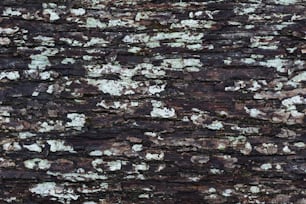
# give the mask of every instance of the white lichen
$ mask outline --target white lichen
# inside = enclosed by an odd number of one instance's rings
[[[222,195],[226,197],[230,197],[232,195],[233,191],[232,189],[225,189],[222,193]]]
[[[50,121],[47,122],[47,121],[37,123],[39,124],[39,130],[37,131],[42,132],[50,132],[56,130],[60,130],[63,126],[63,122],[58,120],[54,121],[50,120]]]
[[[284,146],[282,150],[283,152],[288,154],[292,153],[292,152],[288,146],[286,146],[288,145]]]
[[[290,98],[285,99],[282,101],[282,105],[289,111],[291,110],[295,110],[296,108],[295,104],[306,104],[306,99],[303,99],[305,98],[299,95],[295,95],[297,96],[294,96]]]
[[[156,137],[158,134],[155,132],[144,132],[144,135],[152,137]]]
[[[130,48],[129,47],[128,52],[133,53],[138,53],[142,50],[141,49],[140,47],[136,47],[134,46]]]
[[[31,69],[40,70],[44,70],[47,66],[51,66],[51,64],[49,60],[48,56],[53,56],[59,52],[60,51],[56,48],[38,47],[37,46],[34,50],[42,52],[39,54],[34,54],[30,56],[31,60],[31,63],[27,66]]]
[[[20,78],[19,72],[17,71],[3,71],[5,72],[1,72],[0,75],[0,80],[5,79],[5,78],[9,80],[16,80]]]
[[[194,163],[204,164],[207,163],[210,159],[210,157],[208,156],[192,156],[190,159],[191,162]]]
[[[278,47],[279,41],[273,41],[274,37],[272,36],[254,36],[250,39],[251,43],[251,47],[254,48],[264,49],[273,50],[278,49]]]
[[[148,194],[142,194],[138,195],[138,198],[146,198],[146,199],[150,198],[150,195]]]
[[[259,62],[259,64],[263,66],[276,68],[277,71],[282,73],[286,72],[285,65],[286,67],[287,62],[288,61],[283,59],[277,58],[273,59],[270,59],[264,62],[264,61]]]
[[[139,87],[139,82],[137,82],[129,80],[108,80],[104,79],[98,80],[88,79],[88,84],[95,86],[97,86],[99,90],[100,90],[104,93],[107,93],[114,96],[127,95],[136,93],[134,91],[137,87]]]
[[[193,29],[204,28],[209,29],[213,27],[216,23],[215,21],[207,20],[201,20],[189,19],[186,19],[182,20],[178,23],[172,23],[170,27],[170,29],[181,28]]]
[[[30,57],[32,61],[31,62],[28,66],[30,69],[37,69],[41,70],[47,67],[47,66],[51,66],[51,64],[48,57],[43,55],[37,54],[39,55],[31,55]]]
[[[135,17],[135,21],[139,21],[143,19],[148,19],[150,14],[153,12],[148,11],[150,12],[146,11],[144,12],[137,12],[136,16]]]
[[[69,204],[71,200],[77,200],[79,197],[79,195],[75,194],[74,190],[71,188],[66,187],[64,184],[57,184],[54,182],[43,182],[45,183],[40,183],[29,189],[30,192],[34,193],[43,197],[52,197],[56,199],[60,202],[64,204]]]
[[[263,118],[261,117],[266,116],[266,113],[263,112],[255,108],[252,108],[250,109],[246,107],[244,107],[244,108],[246,112],[247,113],[251,116],[249,117],[258,118]]]
[[[0,27],[0,33],[10,35],[16,33],[18,30],[19,32],[19,27],[15,26],[16,27],[11,28],[13,27],[5,28]]]
[[[251,186],[250,188],[250,192],[254,194],[256,194],[260,192],[260,190],[258,186]]]
[[[200,59],[190,58],[186,59],[180,58],[177,58],[173,59],[164,59],[162,63],[161,64],[162,67],[166,69],[177,70],[177,69],[179,70],[185,68],[189,71],[193,71],[198,72],[202,66]]]
[[[77,16],[81,16],[85,14],[86,12],[87,11],[83,8],[79,8],[75,9],[70,9],[70,11],[73,15]]]
[[[100,46],[106,46],[109,42],[103,39],[104,38],[92,37],[84,46],[84,47],[88,47],[97,45]]]
[[[139,164],[133,164],[133,166],[136,172],[141,171],[145,171],[149,170],[149,165],[143,162]]]
[[[50,168],[51,166],[50,162],[48,160],[44,159],[43,159],[36,158],[32,159],[24,161],[24,166],[29,169],[38,169],[45,170]]]
[[[86,19],[86,27],[91,28],[106,28],[107,26],[106,24],[97,19],[90,17]]]
[[[306,146],[306,144],[303,142],[298,142],[294,143],[294,146],[298,148],[305,148]]]
[[[64,64],[74,64],[75,62],[76,61],[72,58],[66,58],[62,60],[61,63]]]
[[[84,170],[79,173],[66,173],[54,172],[48,171],[47,174],[50,175],[59,177],[65,180],[72,181],[72,182],[89,181],[103,180],[107,179],[107,176],[98,174],[97,173],[89,172],[83,172]]]
[[[71,122],[67,122],[66,125],[68,127],[74,127],[72,128],[77,129],[79,130],[83,128],[86,122],[86,116],[84,114],[76,113],[68,113],[67,116],[67,118],[71,120]]]
[[[29,132],[20,132],[19,131],[18,136],[20,139],[25,139],[30,138],[36,136],[36,134]]]
[[[242,134],[257,134],[259,133],[259,129],[261,128],[255,127],[240,127],[236,125],[231,127],[232,130],[236,130],[240,132]]]
[[[54,91],[54,85],[49,85],[47,91],[46,89],[46,93],[52,94]]]
[[[148,91],[149,93],[153,95],[156,94],[160,93],[165,90],[166,84],[161,84],[163,85],[155,85],[149,86]]]
[[[274,0],[275,3],[285,5],[289,5],[294,4],[298,2],[298,0]]]
[[[83,42],[81,42],[77,40],[69,38],[62,37],[58,40],[65,42],[71,46],[79,47],[83,46]]]
[[[122,165],[122,161],[118,160],[114,161],[111,161],[106,164],[109,166],[109,170],[112,171],[116,171],[120,170]]]
[[[159,152],[161,153],[146,153],[146,156],[145,156],[147,160],[163,160],[164,158],[164,152]]]
[[[51,152],[66,151],[73,153],[75,153],[75,152],[72,146],[68,145],[65,145],[65,141],[61,140],[47,140],[47,142],[50,146],[50,150]]]
[[[151,101],[153,108],[153,109],[150,114],[151,114],[151,117],[164,118],[176,118],[177,116],[176,117],[175,109],[171,108],[164,107],[160,101],[151,100],[153,101]]]
[[[45,72],[40,72],[39,75],[40,79],[45,80],[49,80],[47,79],[52,80],[51,73],[52,75],[52,71],[43,71]]]
[[[298,82],[296,83],[306,81],[306,71],[304,71],[299,73],[291,79],[289,80],[293,82]]]
[[[0,45],[8,45],[12,42],[11,41],[8,37],[0,37]]]
[[[88,154],[91,156],[102,156],[103,154],[103,152],[99,150],[96,150],[92,151]]]
[[[4,143],[2,146],[3,150],[8,151],[18,151],[22,149],[22,148],[18,142],[6,142],[8,143]]]
[[[265,163],[264,165],[263,163],[260,167],[261,169],[266,171],[272,168],[272,167],[271,163]]]
[[[8,7],[4,9],[3,12],[3,16],[20,16],[22,13],[18,10],[14,10],[10,7]]]
[[[249,155],[252,151],[252,147],[250,143],[248,142],[246,142],[243,149],[240,149],[240,152],[245,155]]]
[[[221,170],[216,168],[212,168],[211,170],[210,168],[210,173],[215,174],[221,174],[225,171],[223,170]]]
[[[219,130],[223,129],[224,126],[223,125],[221,121],[214,121],[210,124],[205,126],[207,128],[211,130]]]
[[[43,10],[43,15],[49,15],[49,20],[51,21],[55,21],[60,19],[60,17],[58,13],[55,13],[57,12],[53,9],[50,9],[48,8]]]
[[[34,91],[32,94],[33,97],[35,97],[39,95],[39,92],[38,91]]]
[[[135,144],[132,146],[132,150],[136,152],[142,151],[143,147],[143,145],[141,144]]]
[[[53,37],[49,37],[40,35],[33,37],[34,40],[39,42],[41,45],[46,46],[53,46],[55,45],[55,41]]]
[[[217,192],[215,188],[211,187],[208,189],[209,194],[210,193],[216,193]]]
[[[82,186],[78,188],[77,187],[77,191],[84,194],[93,193],[103,192],[107,190],[108,188],[108,183],[102,182],[104,183],[100,183],[100,185],[94,186],[88,186],[84,184],[82,184]],[[92,204],[92,202],[84,202],[83,204],[85,203]],[[95,203],[94,201],[93,203]]]
[[[30,145],[24,145],[22,146],[30,151],[38,152],[42,152],[42,150],[41,146],[36,143],[34,143]]]
[[[260,153],[267,155],[269,155],[276,154],[278,150],[278,145],[273,143],[264,143],[261,145],[259,145],[255,147],[255,150],[259,152]]]
[[[99,172],[104,172],[102,168],[99,168],[100,165],[104,163],[105,162],[101,159],[94,159],[91,163],[94,169],[95,169]]]
[[[122,103],[119,101],[115,101],[111,103],[106,103],[105,100],[102,100],[102,101],[96,104],[96,106],[98,106],[102,107],[106,109],[127,109],[128,105],[127,103]]]

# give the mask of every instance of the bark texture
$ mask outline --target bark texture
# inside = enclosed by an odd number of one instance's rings
[[[31,0],[0,0],[0,203],[81,203],[85,204],[128,203],[281,203],[306,204],[306,140],[305,136],[306,90],[306,2],[302,0],[220,0],[216,1],[102,0],[47,1]]]

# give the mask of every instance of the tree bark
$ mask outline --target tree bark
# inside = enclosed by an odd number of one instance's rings
[[[0,110],[0,203],[77,203],[89,204],[124,203],[292,203],[301,204],[306,203],[305,181],[306,169],[305,120],[306,106],[306,68],[305,64],[306,44],[306,2],[302,0],[179,1],[135,0],[77,0],[73,1],[1,0],[0,5]]]

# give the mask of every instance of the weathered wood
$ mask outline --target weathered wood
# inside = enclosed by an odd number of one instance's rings
[[[87,0],[67,1],[1,0],[0,5],[0,138],[0,203],[168,203],[306,203],[306,150],[305,139],[306,69],[305,63],[306,45],[306,4],[305,0],[178,1],[130,0]]]

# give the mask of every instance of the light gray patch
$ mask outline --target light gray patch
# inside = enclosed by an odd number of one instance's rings
[[[54,198],[58,201],[64,204],[68,204],[72,201],[71,200],[75,201],[78,200],[79,196],[80,195],[75,194],[74,190],[66,185],[67,184],[57,184],[54,182],[43,182],[45,183],[40,183],[29,189],[29,191],[35,194],[39,195],[43,197],[49,197],[49,196]]]

